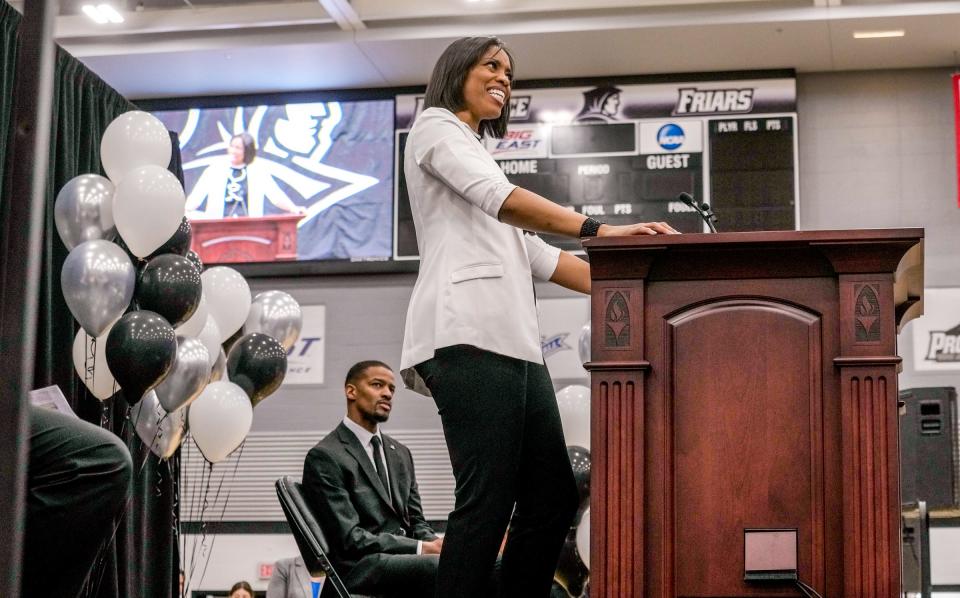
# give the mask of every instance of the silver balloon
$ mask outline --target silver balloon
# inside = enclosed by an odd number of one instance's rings
[[[130,304],[135,286],[135,268],[126,253],[116,244],[103,240],[92,240],[80,244],[68,254],[61,272],[61,285],[64,297],[72,314],[86,332],[93,336],[100,336],[108,326],[121,316]]]
[[[166,459],[173,455],[182,442],[187,428],[187,409],[180,409],[171,413],[165,412],[154,391],[150,391],[136,404],[131,409],[130,416],[138,435],[154,454],[162,459]]]
[[[217,359],[211,369],[209,381],[211,382],[228,380],[227,373],[227,356],[224,350],[221,348]]]
[[[209,362],[208,351],[202,342],[195,338],[188,338],[177,336],[178,345],[175,361],[167,376],[156,386],[155,391],[160,403],[164,410],[171,413],[187,405],[199,396],[209,379]]]
[[[579,338],[578,345],[578,351],[581,363],[585,363],[591,360],[591,323],[587,322],[582,328]]]
[[[56,198],[54,209],[55,225],[65,246],[71,250],[85,241],[98,240],[112,241],[117,235],[113,215],[114,184],[106,178],[95,174],[85,174],[73,178],[62,187]]]
[[[274,338],[288,351],[292,348],[300,334],[302,323],[302,312],[299,304],[293,297],[282,291],[272,290],[258,294],[252,301],[247,319],[244,325],[244,334],[249,334],[255,332],[266,334]]]

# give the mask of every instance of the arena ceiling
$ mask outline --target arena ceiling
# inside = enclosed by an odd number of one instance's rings
[[[310,1],[164,0],[128,0],[119,7],[126,20],[118,25],[97,25],[79,12],[80,0],[64,0],[56,27],[57,42],[130,98],[418,85],[426,82],[434,60],[449,41],[464,35],[498,34],[516,51],[520,79],[781,68],[794,68],[801,72],[905,68],[956,65],[960,43],[960,2],[865,0],[509,0],[321,0]],[[903,29],[903,38],[853,39],[854,32]]]

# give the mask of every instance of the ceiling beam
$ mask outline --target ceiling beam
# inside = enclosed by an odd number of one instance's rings
[[[323,7],[334,21],[345,31],[354,31],[366,29],[365,24],[351,4],[349,0],[319,0]]]

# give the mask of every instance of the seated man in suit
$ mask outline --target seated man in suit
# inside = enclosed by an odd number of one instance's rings
[[[350,591],[394,597],[433,597],[441,542],[424,518],[410,452],[405,446],[381,432],[378,426],[389,418],[395,386],[395,377],[390,367],[380,361],[363,361],[350,368],[345,381],[347,415],[339,426],[316,445],[306,456],[302,482],[306,498],[330,542],[331,561]]]

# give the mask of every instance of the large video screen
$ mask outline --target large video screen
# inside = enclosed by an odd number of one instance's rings
[[[592,86],[554,86],[512,90],[509,128],[503,139],[484,139],[485,146],[510,181],[573,210],[611,224],[626,224],[644,221],[667,221],[681,232],[706,232],[700,215],[678,198],[682,192],[709,203],[719,218],[718,228],[722,231],[794,230],[797,223],[796,87],[791,73],[769,72],[728,79],[721,74],[701,80],[646,78],[604,81]],[[398,168],[395,201],[395,259],[418,259],[418,249],[409,197],[402,171]],[[423,108],[422,94],[397,95],[397,161],[402,164],[406,134]],[[580,241],[542,234],[546,241],[566,250],[579,251]]]
[[[206,263],[219,263],[332,260],[389,260],[392,255],[393,220],[394,100],[335,101],[154,111],[157,118],[179,135],[187,198],[187,215],[193,227],[193,248]]]

